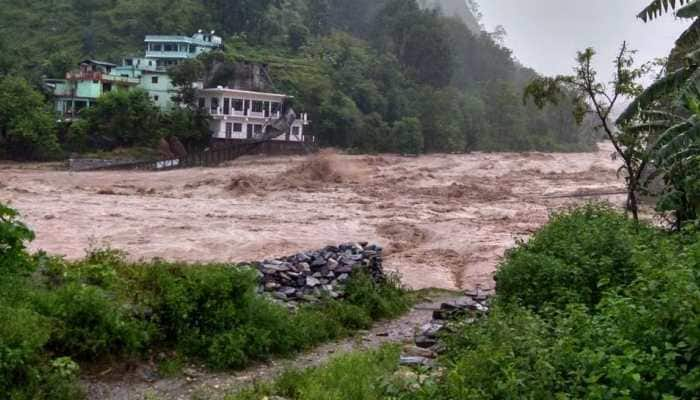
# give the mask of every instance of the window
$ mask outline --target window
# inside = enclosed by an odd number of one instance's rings
[[[232,99],[231,106],[234,111],[243,111],[243,101],[239,99]]]
[[[261,101],[253,101],[252,104],[252,112],[261,113],[263,112],[263,102]]]
[[[164,51],[167,52],[176,52],[177,50],[177,45],[171,44],[164,44]]]
[[[225,98],[224,101],[223,112],[225,115],[229,115],[230,113],[230,100],[229,98]]]
[[[133,60],[131,59],[125,59],[125,60],[124,64],[129,66],[133,65]]]
[[[263,126],[258,124],[254,125],[254,133],[257,134],[262,134],[263,130]]]
[[[233,124],[231,123],[226,123],[226,137],[227,139],[231,139],[232,138]]]
[[[293,136],[298,137],[300,136],[300,127],[296,126],[292,127],[292,132]]]
[[[272,114],[276,114],[277,112],[281,111],[281,104],[276,102],[273,102],[271,105]]]
[[[233,131],[236,132],[241,132],[243,131],[243,127],[241,123],[234,123],[233,126]]]
[[[190,45],[189,48],[189,52],[191,53],[195,53],[196,49],[196,46],[192,45]]]
[[[153,98],[155,102],[158,102],[159,100],[159,96],[157,95],[156,94]]]
[[[158,84],[159,80],[160,79],[156,76],[154,76],[153,78],[152,76],[151,82],[152,80],[152,84]]]
[[[161,44],[152,44],[151,46],[151,50],[154,51],[161,51],[162,49],[162,48]]]
[[[219,111],[219,99],[217,98],[211,98],[211,112],[214,113],[218,113]]]

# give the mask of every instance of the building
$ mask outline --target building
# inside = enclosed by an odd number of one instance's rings
[[[102,61],[88,60],[81,62],[78,71],[68,73],[65,79],[47,79],[45,84],[52,89],[56,102],[56,110],[67,120],[76,118],[81,110],[90,107],[102,94],[115,90],[127,90],[138,88],[145,90],[162,111],[167,111],[176,106],[174,99],[177,89],[173,84],[168,72],[170,68],[186,60],[221,47],[222,39],[213,33],[199,32],[190,37],[186,36],[148,35],[145,39],[145,56],[126,57],[120,66]],[[211,129],[214,141],[249,140],[260,139],[281,132],[271,140],[301,143],[314,140],[312,136],[304,134],[309,122],[307,114],[296,115],[287,106],[288,95],[272,93],[274,89],[265,65],[251,63],[220,64],[221,69],[232,71],[226,86],[209,87],[213,82],[199,82],[199,106],[212,116]]]
[[[94,60],[86,60],[80,63],[79,69],[68,73],[64,79],[46,79],[45,84],[52,90],[55,100],[55,110],[65,119],[75,119],[82,109],[90,107],[101,95],[112,90],[138,87],[148,92],[153,101],[163,112],[172,109],[175,105],[173,98],[177,92],[168,73],[168,69],[184,60],[193,58],[222,46],[222,38],[211,33],[205,33],[201,31],[191,36],[172,36],[150,35],[145,38],[145,56],[123,58],[122,65]]]
[[[117,66],[111,63],[94,60],[84,60],[79,65],[79,70],[68,73],[64,79],[46,79],[45,84],[52,89],[55,101],[55,111],[67,119],[71,119],[77,117],[80,111],[85,108],[89,108],[97,99],[105,93],[116,90],[127,90],[140,84],[140,80],[130,77],[112,75],[112,70]]]
[[[199,108],[206,110],[212,118],[211,129],[213,139],[221,141],[249,140],[260,139],[271,132],[284,132],[271,139],[277,141],[300,142],[313,141],[312,137],[305,134],[305,128],[309,125],[308,114],[294,115],[294,119],[288,122],[285,121],[290,111],[287,106],[287,101],[290,97],[283,94],[279,94],[219,87],[199,90]],[[279,121],[284,121],[283,128],[279,127]]]
[[[223,43],[222,38],[215,35],[215,32],[205,33],[201,31],[191,36],[163,35],[148,35],[145,39],[145,57],[128,57],[124,59],[121,66],[114,68],[113,73],[119,76],[140,79],[139,87],[147,91],[155,103],[164,111],[172,109],[175,105],[173,99],[176,93],[177,89],[173,84],[168,72],[169,68],[178,64],[185,60],[195,58],[202,54],[222,47]]]

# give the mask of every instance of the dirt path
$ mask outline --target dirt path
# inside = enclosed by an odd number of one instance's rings
[[[385,267],[402,273],[404,282],[414,288],[468,289],[493,287],[492,275],[505,250],[543,225],[551,212],[589,199],[555,196],[579,192],[614,192],[625,185],[616,175],[618,164],[611,160],[612,147],[604,144],[598,153],[545,154],[541,153],[509,154],[430,155],[413,159],[390,155],[356,156],[328,154],[310,159],[303,157],[246,158],[220,168],[194,169],[159,173],[139,172],[111,172],[73,173],[12,165],[0,166],[0,201],[11,201],[38,236],[32,247],[72,258],[82,257],[88,245],[109,246],[128,251],[133,258],[160,258],[194,262],[259,260],[350,241],[371,241],[385,246]],[[622,205],[624,196],[601,197]]]
[[[157,375],[154,371],[154,366],[142,365],[127,374],[115,374],[111,378],[108,373],[85,381],[89,400],[142,400],[148,396],[161,400],[174,400],[200,398],[215,400],[223,399],[225,395],[255,383],[272,380],[288,369],[304,369],[322,364],[335,355],[360,350],[377,348],[386,343],[409,343],[413,341],[416,329],[432,320],[432,312],[439,308],[440,304],[454,297],[448,296],[441,296],[417,305],[408,313],[397,320],[381,322],[368,331],[363,332],[352,338],[323,345],[309,352],[302,354],[291,360],[279,360],[259,365],[239,373],[211,373],[202,368],[194,367],[186,367],[184,376],[168,379],[156,379]]]

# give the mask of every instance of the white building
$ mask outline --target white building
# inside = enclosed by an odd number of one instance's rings
[[[212,118],[211,127],[213,139],[230,140],[250,140],[262,138],[264,134],[279,127],[275,123],[283,119],[286,112],[285,101],[290,97],[282,94],[267,93],[219,87],[199,90],[199,107],[208,111]],[[309,123],[307,114],[300,114],[291,124],[290,129],[271,140],[278,141],[301,142],[309,141],[311,137],[305,137],[305,128]]]

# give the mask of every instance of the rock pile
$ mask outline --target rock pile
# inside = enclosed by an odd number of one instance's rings
[[[362,270],[367,271],[375,281],[380,282],[385,279],[382,264],[382,247],[364,242],[344,244],[339,246],[330,246],[317,251],[303,252],[289,257],[252,263],[257,269],[261,278],[262,291],[271,295],[276,299],[287,302],[313,302],[324,296],[339,298],[343,296],[346,285],[353,273]]]
[[[415,337],[415,347],[405,348],[400,361],[401,365],[410,366],[422,365],[423,366],[428,366],[432,365],[432,361],[440,350],[439,340],[441,335],[449,329],[449,322],[457,320],[472,321],[480,315],[488,313],[489,309],[488,303],[492,293],[479,291],[466,293],[465,297],[443,303],[438,310],[433,311],[433,320],[429,323],[421,327]]]

